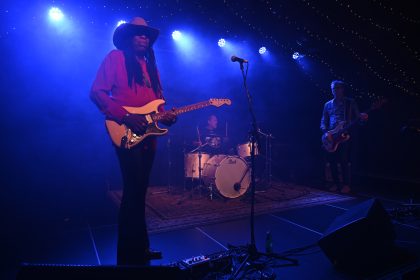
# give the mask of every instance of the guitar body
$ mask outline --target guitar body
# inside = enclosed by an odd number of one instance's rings
[[[164,105],[165,101],[161,99],[157,99],[141,107],[122,107],[132,114],[137,114],[144,115],[148,123],[148,126],[145,133],[141,135],[137,135],[133,133],[130,129],[123,124],[119,124],[112,120],[106,120],[106,127],[112,141],[117,147],[123,148],[130,149],[138,144],[142,141],[149,136],[154,135],[158,136],[166,134],[168,131],[168,129],[163,129],[158,126],[157,122],[153,121],[152,115],[158,113],[158,109],[160,105]]]
[[[345,123],[344,121],[338,124],[334,129],[329,131],[324,134],[323,135],[321,139],[322,143],[322,146],[326,151],[331,153],[336,151],[339,145],[340,144],[349,140],[350,139],[350,135],[341,131],[344,129]]]

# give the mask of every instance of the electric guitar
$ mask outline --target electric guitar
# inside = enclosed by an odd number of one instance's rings
[[[322,146],[326,151],[331,153],[336,151],[341,143],[348,141],[350,139],[350,135],[348,134],[348,130],[359,122],[361,116],[357,116],[353,121],[348,124],[344,121],[340,122],[334,129],[330,130],[323,134],[321,138]],[[382,99],[373,103],[370,109],[364,113],[368,113],[372,111],[380,108],[386,101],[386,99]]]
[[[129,128],[124,125],[108,119],[105,121],[107,130],[113,143],[118,147],[129,149],[140,143],[146,138],[151,135],[160,136],[167,133],[168,129],[158,127],[158,121],[162,120],[167,112],[158,112],[158,108],[166,102],[162,99],[157,99],[141,107],[122,107],[130,113],[143,115],[148,124],[143,134],[139,135],[132,132]],[[203,108],[209,106],[219,107],[223,105],[231,105],[231,99],[209,99],[209,100],[171,110],[170,112],[176,115]]]

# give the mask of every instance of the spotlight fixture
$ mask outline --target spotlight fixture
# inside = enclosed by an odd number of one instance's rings
[[[263,54],[267,52],[266,46],[265,48],[264,46],[259,49],[259,54]]]
[[[300,52],[294,52],[292,56],[293,59],[296,60],[300,58],[302,56],[298,53]]]
[[[181,38],[182,34],[180,31],[176,30],[172,32],[172,38],[176,41],[177,41]]]
[[[58,21],[62,20],[62,19],[64,16],[63,12],[58,8],[56,7],[52,7],[49,11],[49,15],[50,19],[54,21]]]
[[[226,43],[225,39],[221,38],[218,40],[218,45],[219,47],[223,47],[227,44]]]

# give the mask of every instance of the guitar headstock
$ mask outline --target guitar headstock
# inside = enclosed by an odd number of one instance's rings
[[[209,103],[214,106],[219,107],[223,105],[231,105],[231,100],[229,99],[215,99],[213,98],[209,100]]]

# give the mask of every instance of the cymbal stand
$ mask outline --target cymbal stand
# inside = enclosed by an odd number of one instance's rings
[[[187,188],[186,187],[187,184],[186,179],[186,169],[185,164],[186,148],[186,142],[184,138],[183,147],[184,163],[184,173],[183,188],[184,192],[185,192]]]
[[[202,163],[202,148],[208,145],[207,141],[206,143],[203,144],[198,146],[197,148],[193,149],[190,153],[198,152],[198,184],[197,188],[200,190],[200,194],[201,196],[201,191],[204,187],[203,181],[202,178],[202,170],[203,172]],[[213,197],[213,189],[211,185],[209,186],[210,192],[210,198],[212,201]]]
[[[168,177],[167,185],[167,189],[165,190],[155,192],[151,192],[154,194],[167,193],[171,193],[172,189],[171,179],[172,173],[172,168],[171,149],[171,139],[170,135],[168,135],[167,144],[167,158],[168,162],[167,179]]]
[[[167,184],[168,192],[170,193],[172,188],[171,184],[172,168],[171,150],[171,138],[169,134],[167,142],[168,158],[168,186]]]
[[[264,137],[265,137],[266,146],[265,147],[265,168],[264,175],[266,178],[268,185],[268,187],[271,187],[272,183],[272,144],[271,140],[276,138],[270,133],[265,133],[260,129],[258,129],[258,133]]]

